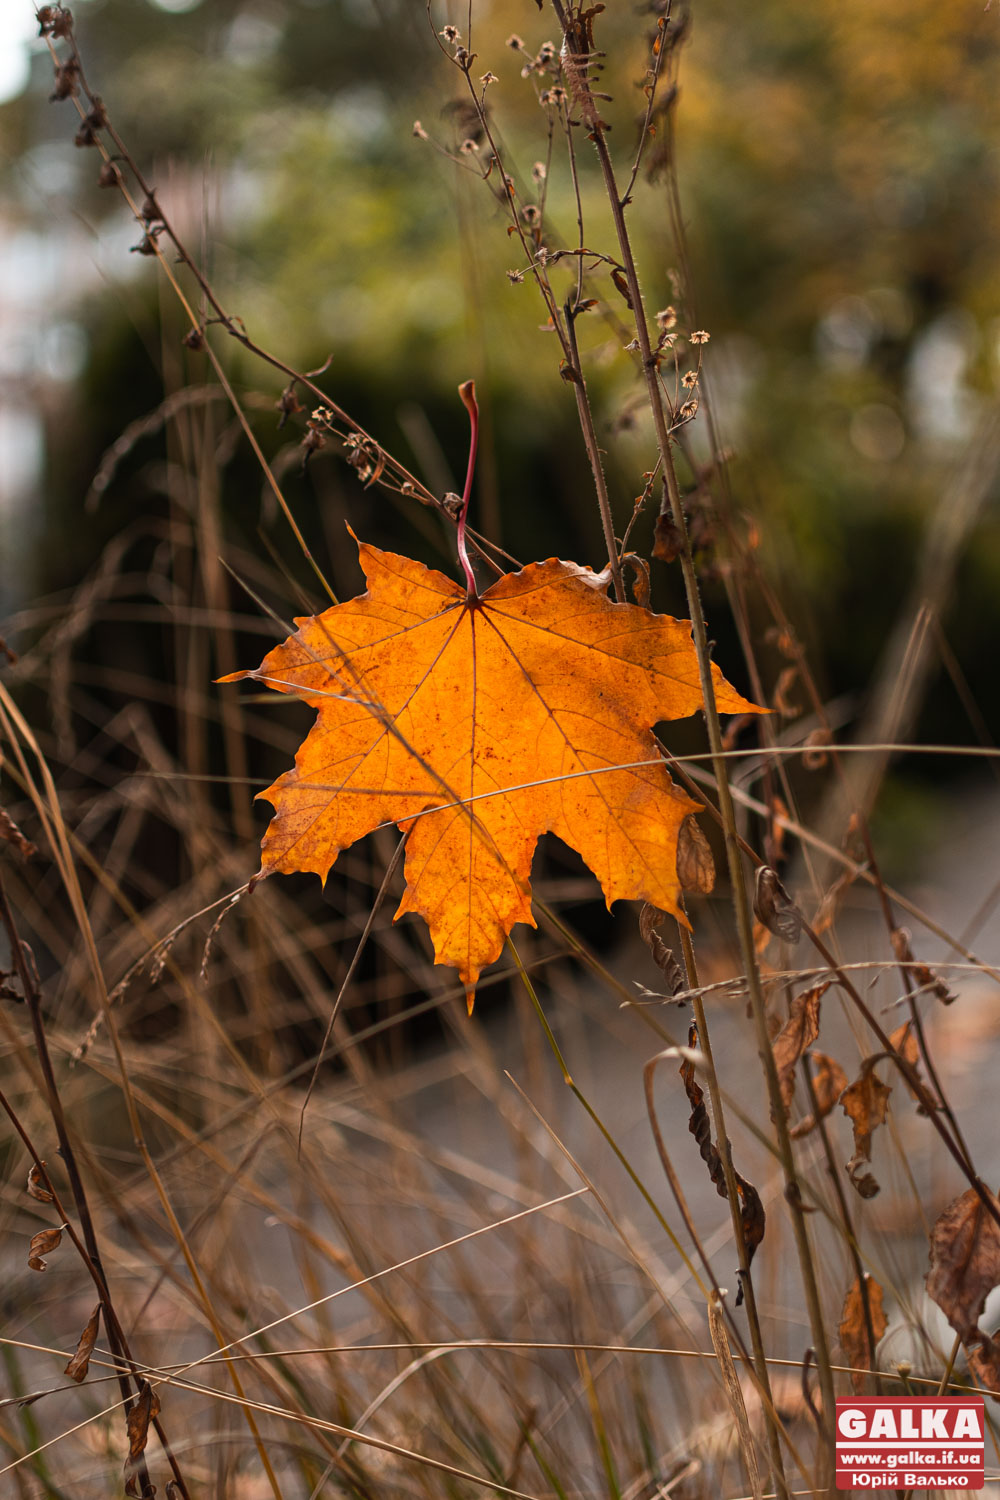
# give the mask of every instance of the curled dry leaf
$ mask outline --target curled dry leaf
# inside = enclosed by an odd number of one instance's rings
[[[83,1382],[88,1372],[89,1364],[96,1342],[100,1321],[101,1307],[99,1303],[91,1314],[80,1337],[76,1350],[66,1366],[64,1373],[76,1382]]]
[[[825,767],[829,758],[827,752],[823,747],[828,746],[832,741],[832,732],[824,727],[813,730],[804,741],[805,748],[802,757],[802,764],[805,769],[815,771]]]
[[[825,981],[796,996],[791,1003],[788,1018],[772,1041],[772,1048],[777,1069],[782,1100],[787,1112],[791,1102],[794,1090],[796,1065],[803,1053],[818,1038],[820,1017],[820,999],[829,987],[829,981]]]
[[[44,1255],[51,1253],[59,1246],[62,1236],[62,1228],[57,1228],[40,1231],[31,1238],[27,1263],[30,1268],[38,1272],[43,1272],[47,1267],[47,1262],[43,1259]]]
[[[802,919],[798,909],[773,868],[766,864],[757,868],[753,906],[754,913],[764,928],[774,935],[789,943],[797,942],[802,932]]]
[[[846,1088],[840,1098],[841,1105],[852,1122],[854,1141],[854,1154],[847,1164],[847,1171],[852,1184],[863,1199],[873,1198],[880,1190],[879,1184],[870,1170],[872,1138],[875,1129],[885,1122],[891,1087],[883,1083],[874,1072],[876,1057],[864,1060],[858,1078]]]
[[[633,575],[633,582],[632,586],[634,602],[640,607],[648,608],[651,595],[650,563],[638,554],[633,552],[628,552],[622,556],[621,561],[623,565],[627,563],[631,568]]]
[[[795,703],[791,696],[791,691],[799,674],[799,666],[795,664],[783,669],[776,684],[773,695],[773,701],[776,711],[784,718],[793,718],[798,717],[802,710],[799,704]]]
[[[869,1316],[871,1325],[871,1336],[876,1346],[889,1325],[883,1309],[884,1295],[881,1284],[866,1272],[863,1283],[856,1277],[848,1289],[843,1305],[838,1331],[841,1346],[847,1362],[851,1367],[851,1380],[855,1394],[862,1394],[866,1379],[865,1372],[875,1369],[874,1357],[875,1351],[869,1336]],[[866,1297],[868,1306],[868,1318],[865,1313]]]
[[[743,732],[753,721],[752,716],[743,714],[732,718],[726,728],[722,738],[722,747],[724,751],[731,751],[736,748],[740,737]]]
[[[44,1184],[44,1180],[38,1166],[33,1164],[29,1171],[27,1181],[27,1193],[38,1202],[50,1203],[54,1201],[54,1195]],[[43,1161],[42,1166],[46,1166]]]
[[[649,903],[644,903],[640,911],[639,925],[641,937],[648,947],[655,962],[663,974],[671,995],[676,996],[686,989],[686,978],[672,950],[668,948],[656,929],[665,921],[666,913],[660,911]]]
[[[395,916],[418,911],[430,926],[437,962],[455,965],[470,993],[482,968],[496,958],[515,922],[532,922],[529,877],[537,836],[548,829],[578,851],[599,879],[608,904],[621,898],[649,901],[681,919],[676,843],[681,823],[699,807],[675,787],[659,757],[651,729],[658,721],[688,716],[703,706],[690,625],[607,597],[608,582],[587,568],[552,559],[502,577],[480,596],[418,562],[360,545],[368,593],[301,621],[297,633],[270,653],[257,671],[232,674],[226,681],[250,678],[301,698],[317,711],[317,721],[296,756],[296,765],[263,794],[276,810],[263,842],[261,874],[312,870],[324,880],[340,851],[387,821],[407,832],[405,892]],[[712,667],[719,709],[726,713],[755,711]]]
[[[713,856],[707,839],[692,813],[681,822],[678,837],[677,864],[678,879],[683,890],[709,895],[714,888],[716,871]]]
[[[790,1134],[793,1139],[800,1139],[811,1133],[821,1119],[825,1118],[832,1111],[848,1084],[847,1075],[834,1058],[816,1050],[808,1055],[812,1073],[812,1080],[817,1112],[809,1114],[791,1128]]]
[[[693,1061],[685,1056],[679,1070],[691,1109],[688,1127],[699,1147],[699,1152],[708,1169],[709,1176],[719,1196],[729,1200],[722,1158],[711,1137],[711,1124],[702,1089],[697,1080]],[[762,1201],[755,1187],[734,1168],[734,1175],[740,1200],[740,1213],[749,1267],[757,1248],[763,1240],[766,1227],[766,1216]],[[689,1048],[699,1047],[699,1034],[696,1024],[689,1027]],[[741,1280],[735,1304],[741,1305],[743,1298],[743,1285]]]
[[[975,1188],[969,1188],[947,1207],[934,1224],[930,1238],[930,1268],[926,1278],[926,1293],[943,1311],[955,1333],[969,1346],[988,1342],[987,1336],[979,1329],[978,1322],[988,1295],[1000,1282],[1000,1226]],[[995,1196],[983,1189],[994,1213],[1000,1213],[1000,1204]]]
[[[910,971],[917,985],[933,994],[942,1004],[950,1005],[958,998],[927,964],[916,963],[911,946],[911,935],[907,928],[895,928],[890,935],[894,954],[899,962],[910,966]]]

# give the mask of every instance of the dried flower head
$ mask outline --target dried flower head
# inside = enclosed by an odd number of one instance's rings
[[[676,311],[673,306],[668,306],[655,314],[657,324],[661,330],[666,331],[671,329],[676,326],[677,318]]]
[[[70,34],[72,27],[72,17],[71,12],[60,4],[54,5],[45,5],[39,8],[37,15],[40,36],[50,36],[56,39],[64,38]]]
[[[460,32],[457,27],[451,24],[447,24],[442,29],[439,34],[445,41],[451,44],[457,43],[460,39]]]
[[[690,389],[697,385],[698,381],[698,374],[694,371],[689,371],[684,374],[681,384],[686,388]]]
[[[80,67],[75,57],[71,57],[63,63],[56,65],[54,73],[54,88],[50,98],[50,102],[58,102],[75,96],[77,92]]]
[[[423,140],[429,139],[428,134],[419,120],[415,120],[412,129],[413,136]]]
[[[552,62],[556,55],[556,49],[554,43],[546,41],[540,48],[535,61],[537,66],[541,69],[546,67]]]
[[[482,75],[481,76],[480,81],[485,88],[496,82],[499,81],[497,76],[491,71],[489,71]]]
[[[558,106],[564,104],[567,98],[566,90],[561,86],[557,85],[549,89],[543,90],[539,96],[539,101],[543,106],[552,105]]]
[[[699,330],[691,333],[690,338],[690,342],[695,345],[704,345],[710,340],[710,334],[704,330]]]
[[[459,149],[462,154],[470,155],[478,151],[479,147],[476,141],[471,138],[466,138],[461,144]]]
[[[693,399],[684,403],[680,409],[680,417],[684,420],[691,420],[697,413],[699,406],[698,400]]]
[[[505,45],[509,48],[515,51],[520,51],[524,50],[524,43],[522,38],[516,33],[512,33],[506,40]]]
[[[526,204],[522,210],[522,217],[527,224],[533,226],[538,224],[541,218],[541,214],[537,205],[531,204]]]
[[[511,284],[519,284],[523,282],[525,274],[521,271],[511,269],[506,272],[507,277]]]
[[[545,181],[547,174],[547,169],[546,164],[540,161],[536,161],[533,165],[531,171],[532,178],[537,184]]]

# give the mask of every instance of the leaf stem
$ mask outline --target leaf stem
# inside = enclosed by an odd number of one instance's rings
[[[459,395],[469,414],[470,424],[470,439],[468,464],[457,528],[457,551],[467,582],[469,600],[479,597],[476,581],[469,557],[466,542],[466,526],[478,446],[479,410],[475,392],[475,382],[470,379],[459,386]]]

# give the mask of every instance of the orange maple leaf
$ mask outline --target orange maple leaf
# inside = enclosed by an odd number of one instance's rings
[[[551,559],[502,577],[480,596],[414,560],[358,544],[369,590],[359,597],[297,622],[297,633],[269,653],[259,669],[221,679],[250,678],[305,700],[319,715],[296,756],[295,766],[261,794],[276,810],[263,840],[261,873],[311,871],[325,879],[339,852],[381,824],[394,823],[408,834],[405,862],[406,888],[395,917],[417,910],[429,924],[437,962],[456,966],[470,993],[482,968],[497,958],[515,922],[535,924],[530,910],[530,866],[539,834],[549,830],[579,852],[601,883],[608,905],[618,898],[645,900],[680,917],[676,851],[680,824],[700,807],[672,784],[651,732],[657,722],[689,715],[703,705],[689,623],[607,599],[607,579],[575,564]],[[712,667],[718,706],[724,713],[754,710]]]

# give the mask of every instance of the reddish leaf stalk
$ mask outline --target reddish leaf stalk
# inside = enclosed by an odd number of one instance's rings
[[[478,446],[479,410],[476,398],[474,380],[468,380],[459,386],[459,395],[469,414],[470,424],[470,440],[467,470],[457,528],[457,551],[467,582],[469,599],[478,598],[476,581],[469,557],[466,542],[466,526]]]

